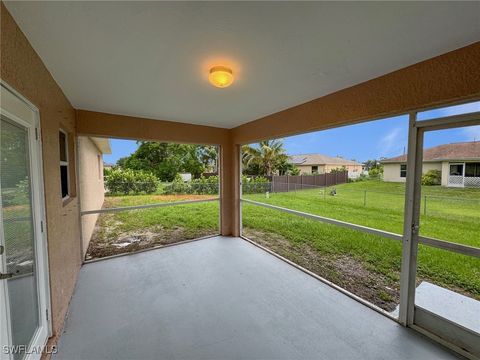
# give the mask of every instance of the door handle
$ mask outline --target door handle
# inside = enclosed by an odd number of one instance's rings
[[[12,273],[0,273],[0,280],[8,279],[12,277],[13,277],[14,274]]]

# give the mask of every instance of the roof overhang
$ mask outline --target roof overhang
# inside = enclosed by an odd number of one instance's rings
[[[112,153],[110,145],[110,142],[108,138],[92,137],[90,137],[91,141],[95,144],[102,154],[110,154]]]

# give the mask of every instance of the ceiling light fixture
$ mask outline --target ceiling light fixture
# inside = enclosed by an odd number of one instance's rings
[[[230,86],[233,82],[234,79],[233,74],[231,69],[223,66],[215,66],[210,69],[209,75],[209,79],[210,83],[216,87],[220,88],[224,88]]]

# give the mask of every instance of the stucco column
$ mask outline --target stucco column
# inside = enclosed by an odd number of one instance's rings
[[[221,219],[220,230],[222,235],[240,236],[240,168],[239,164],[240,158],[240,146],[236,145],[232,142],[228,142],[220,146],[220,173],[221,177],[220,181],[221,189],[220,197],[221,195],[220,206]]]

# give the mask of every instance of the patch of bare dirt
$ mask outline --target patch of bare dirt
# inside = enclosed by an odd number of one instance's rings
[[[204,230],[188,231],[182,227],[166,228],[159,226],[151,227],[128,232],[118,232],[117,227],[120,223],[114,220],[110,213],[102,219],[102,224],[97,224],[88,248],[85,259],[88,260],[114,255],[134,252],[140,250],[166,245],[210,235],[212,234],[212,230]]]
[[[324,254],[320,252],[307,243],[296,244],[277,234],[272,234],[248,228],[244,228],[244,233],[248,238],[305,268],[343,288],[356,295],[374,304],[387,311],[393,311],[399,302],[400,291],[397,284],[393,283],[391,279],[384,275],[368,269],[361,261],[345,255]]]

